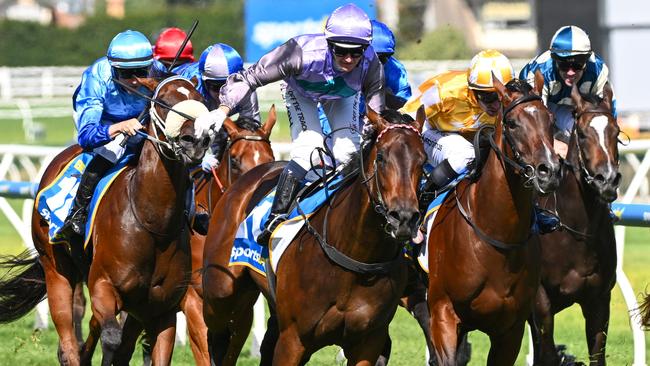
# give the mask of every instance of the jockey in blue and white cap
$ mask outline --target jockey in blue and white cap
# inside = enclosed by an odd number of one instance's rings
[[[266,230],[257,240],[266,245],[272,231],[284,217],[307,171],[312,165],[321,164],[317,154],[313,154],[314,149],[323,147],[323,136],[318,114],[318,103],[322,105],[333,130],[333,153],[337,163],[345,162],[359,147],[359,98],[362,93],[373,109],[381,112],[384,108],[384,83],[383,68],[370,43],[372,36],[372,28],[368,16],[354,4],[348,4],[335,9],[326,22],[324,34],[310,34],[297,36],[267,53],[256,63],[244,71],[231,75],[220,91],[221,107],[196,119],[195,126],[199,137],[211,130],[220,128],[229,111],[235,108],[256,88],[283,79],[287,84],[283,92],[290,122],[292,139],[291,159],[280,177]]]
[[[214,110],[220,105],[219,96],[219,91],[231,74],[243,71],[243,61],[239,53],[232,46],[220,42],[210,46],[203,51],[198,62],[192,64],[182,71],[181,75],[189,79],[195,77],[200,81],[197,90],[202,94],[209,110]],[[212,147],[203,158],[202,167],[207,173],[217,167],[227,141],[227,133],[222,129],[219,130],[212,143]],[[260,122],[260,115],[257,94],[254,90],[242,100],[237,107],[229,111],[229,116],[239,113],[240,116],[248,117]]]
[[[600,56],[592,51],[589,38],[585,31],[576,26],[563,26],[556,32],[551,41],[549,49],[532,60],[521,70],[519,78],[528,80],[530,84],[534,84],[534,72],[538,70],[544,75],[544,82],[543,97],[549,109],[554,113],[556,120],[555,124],[558,131],[555,136],[567,142],[575,120],[573,116],[574,105],[570,96],[572,86],[576,83],[581,93],[585,95],[595,95],[603,98],[603,89],[608,80],[609,69]],[[616,102],[614,97],[612,113],[616,116]]]
[[[120,142],[128,135],[133,136],[143,127],[137,118],[148,105],[148,101],[127,91],[116,83],[113,79],[126,80],[136,77],[148,77],[153,60],[152,46],[147,38],[140,32],[128,30],[116,35],[109,45],[106,56],[97,60],[83,73],[80,84],[73,95],[73,105],[79,145],[86,151],[92,151],[95,155],[83,173],[71,213],[64,226],[75,233],[83,235],[87,212],[86,207],[99,180],[109,168],[119,160],[130,146],[120,146]]]

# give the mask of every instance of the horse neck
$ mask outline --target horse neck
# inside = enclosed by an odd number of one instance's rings
[[[483,168],[480,179],[473,186],[473,190],[468,199],[472,220],[492,238],[508,243],[522,242],[528,238],[531,228],[533,209],[533,192],[531,188],[525,188],[521,179],[507,163],[500,160],[498,154],[492,150]],[[495,136],[496,145],[500,147],[504,155],[507,148],[501,133],[497,132]],[[462,200],[460,204],[465,204]]]
[[[399,249],[398,245],[391,245],[395,241],[383,232],[382,226],[386,224],[384,218],[376,212],[372,203],[369,198],[368,190],[362,181],[361,174],[350,186],[335,197],[328,220],[327,233],[327,239],[328,243],[355,260],[369,263],[387,261],[394,258]],[[370,184],[377,178],[372,178],[369,183]]]
[[[129,190],[134,207],[141,208],[137,214],[141,219],[157,226],[167,224],[179,219],[184,210],[186,193],[190,183],[188,171],[180,161],[163,160],[152,142],[146,141],[143,147]]]

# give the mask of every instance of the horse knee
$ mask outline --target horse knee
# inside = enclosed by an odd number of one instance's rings
[[[107,326],[102,330],[101,334],[102,348],[106,351],[116,352],[119,346],[121,341],[122,333],[121,329],[116,325],[112,325]]]

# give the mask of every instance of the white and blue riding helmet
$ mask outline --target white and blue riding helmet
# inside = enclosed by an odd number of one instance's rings
[[[549,49],[552,55],[557,58],[576,58],[585,60],[592,54],[591,46],[589,38],[585,31],[576,26],[564,26],[559,29],[552,38]]]
[[[199,70],[204,81],[224,81],[232,74],[243,70],[243,61],[239,53],[232,47],[226,44],[221,43],[217,43],[208,47],[201,55],[199,61]]]
[[[115,68],[122,69],[145,68],[151,66],[153,62],[153,57],[152,46],[148,39],[140,32],[131,30],[127,30],[116,35],[111,42],[107,51],[107,58],[111,66]]]

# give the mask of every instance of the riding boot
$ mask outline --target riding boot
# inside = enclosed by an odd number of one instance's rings
[[[264,229],[262,233],[258,236],[257,241],[260,245],[268,245],[271,235],[278,225],[286,220],[286,216],[293,200],[301,186],[301,182],[307,172],[297,163],[291,161],[284,169],[280,176],[269,216]]]
[[[536,217],[535,220],[539,234],[545,234],[550,233],[559,229],[560,227],[560,222],[559,218],[555,214],[548,210],[538,207],[536,204],[534,208],[534,213]]]
[[[435,193],[446,186],[458,177],[459,173],[454,170],[447,159],[445,159],[431,171],[423,188],[420,201],[420,209],[426,210],[431,202],[435,197]]]
[[[96,186],[107,170],[113,166],[113,163],[98,155],[96,155],[87,166],[83,173],[70,213],[63,225],[60,231],[64,234],[72,232],[83,237],[85,233],[85,226],[88,213],[88,205],[93,195]]]

